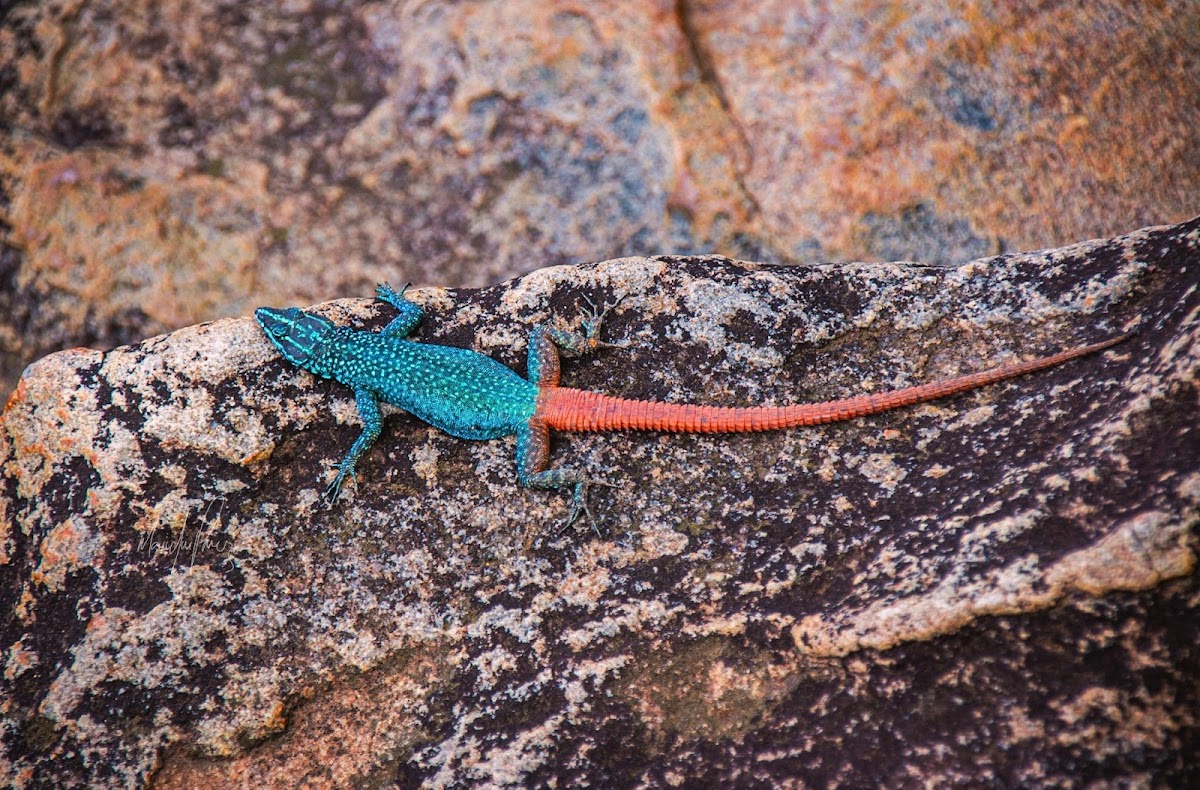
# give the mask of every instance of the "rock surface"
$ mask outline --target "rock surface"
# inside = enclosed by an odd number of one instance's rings
[[[0,431],[0,586],[4,612],[0,782],[7,784],[344,786],[349,784],[682,785],[987,783],[1084,786],[1095,780],[1178,785],[1197,778],[1200,592],[1194,571],[1200,500],[1200,220],[1042,253],[1011,254],[947,268],[902,264],[778,267],[713,258],[637,258],[547,269],[483,291],[416,290],[430,314],[414,338],[473,347],[521,369],[527,331],[538,321],[573,322],[581,296],[614,306],[605,334],[631,346],[566,364],[564,382],[625,396],[740,404],[820,400],[932,380],[1137,329],[1136,337],[1105,353],[962,397],[844,424],[755,436],[559,435],[551,460],[601,470],[624,487],[594,494],[601,530],[560,529],[567,497],[517,487],[511,441],[461,442],[395,413],[336,511],[321,507],[318,493],[359,429],[347,389],[286,366],[248,318],[220,320],[106,352],[76,348],[31,365],[4,411]],[[352,298],[318,308],[339,322],[379,328],[391,315],[386,305]]]
[[[247,314],[257,303],[307,303],[369,291],[378,280],[481,287],[543,266],[637,255],[708,252],[778,262],[910,259],[954,263],[997,252],[1048,247],[1189,218],[1200,190],[1200,4],[909,3],[760,2],[501,0],[468,3],[300,1],[281,3],[51,0],[22,4],[0,22],[0,221],[9,226],[0,260],[0,398],[25,364],[50,351],[78,345],[109,347],[205,320]]]

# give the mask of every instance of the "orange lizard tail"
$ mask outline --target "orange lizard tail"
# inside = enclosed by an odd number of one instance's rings
[[[1106,349],[1127,339],[1131,335],[1126,334],[1101,342],[1071,349],[1043,358],[1011,364],[980,372],[892,391],[832,401],[776,407],[722,407],[621,399],[597,393],[564,387],[542,387],[534,417],[552,429],[564,431],[641,430],[699,433],[748,432],[773,430],[843,421],[949,396],[1057,365],[1072,359]]]

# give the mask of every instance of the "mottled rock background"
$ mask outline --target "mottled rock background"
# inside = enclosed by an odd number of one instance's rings
[[[377,279],[443,286],[482,286],[550,264],[665,253],[716,252],[743,259],[788,262],[909,259],[950,263],[1010,250],[1046,248],[1191,217],[1200,191],[1200,5],[1189,3],[858,3],[689,0],[586,3],[528,0],[485,2],[221,2],[54,0],[14,5],[0,24],[0,386],[8,391],[24,364],[51,350],[81,345],[107,347],[216,317],[245,315],[258,304],[308,303],[368,292]]]
[[[1035,255],[980,256],[1048,248],[1191,218],[1200,207],[1200,5],[1193,3],[610,2],[50,2],[7,3],[0,19],[0,397],[15,387],[0,423],[0,784],[317,785],[439,784],[780,785],[797,777],[849,785],[1196,783],[1200,644],[1195,528],[1200,502],[1200,266],[1197,221]],[[1104,355],[952,401],[847,425],[758,437],[575,436],[558,442],[554,461],[606,470],[626,487],[596,494],[602,533],[557,530],[565,499],[515,486],[511,442],[463,443],[394,416],[341,511],[318,507],[321,484],[358,429],[346,392],[284,366],[246,317],[254,307],[364,296],[383,279],[414,283],[431,316],[419,338],[474,347],[520,369],[530,325],[571,320],[581,294],[617,304],[607,331],[632,347],[568,366],[568,382],[627,396],[751,403],[820,399],[914,383],[1137,328],[1138,337]],[[388,310],[352,299],[322,306],[337,321],[378,328]],[[907,259],[939,266],[809,264]],[[705,251],[787,267],[685,257]]]
[[[711,258],[641,258],[550,268],[483,290],[420,289],[411,295],[429,311],[416,339],[472,347],[521,369],[528,329],[539,321],[570,325],[582,295],[613,306],[605,336],[629,344],[564,366],[565,383],[627,397],[748,404],[819,400],[918,383],[1136,330],[1137,335],[1103,354],[938,403],[820,428],[740,436],[558,435],[552,461],[600,472],[623,487],[593,494],[599,530],[560,528],[570,498],[516,485],[513,441],[460,442],[405,415],[393,415],[337,510],[323,507],[319,493],[360,428],[348,390],[287,366],[248,317],[216,321],[106,352],[83,349],[54,354],[30,366],[0,420],[0,635],[0,783],[223,786],[628,786],[939,785],[1194,785],[1200,734],[1200,588],[1194,571],[1200,515],[1200,219],[1107,241],[940,268],[910,264],[769,266]],[[393,311],[364,299],[344,299],[318,308],[337,322],[378,329]]]

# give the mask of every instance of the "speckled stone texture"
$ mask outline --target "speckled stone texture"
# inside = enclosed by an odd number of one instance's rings
[[[745,405],[826,399],[922,382],[1136,330],[1122,346],[1036,375],[929,405],[820,428],[744,436],[558,435],[551,461],[594,469],[623,486],[594,493],[600,531],[561,528],[569,497],[516,485],[513,441],[462,442],[395,412],[335,511],[318,496],[359,429],[350,392],[285,364],[249,318],[220,320],[110,351],[63,351],[31,365],[5,409],[0,426],[0,656],[0,783],[196,786],[576,785],[969,784],[1088,786],[1095,781],[1178,786],[1197,779],[1200,592],[1194,570],[1200,499],[1200,220],[1037,254],[1011,254],[952,267],[893,264],[783,267],[711,258],[634,258],[545,269],[491,289],[410,291],[430,312],[415,339],[472,347],[520,369],[528,330],[540,321],[574,322],[582,296],[613,306],[605,336],[630,345],[565,365],[564,383],[623,396]],[[351,298],[317,308],[338,322],[378,329],[392,314],[382,303]]]
[[[557,0],[283,3],[49,0],[17,4],[0,29],[0,399],[26,363],[49,351],[80,345],[109,347],[205,320],[246,314],[258,303],[310,303],[367,292],[379,280],[443,286],[484,286],[551,264],[598,261],[625,255],[713,252],[772,263],[898,259],[950,264],[1005,251],[1047,248],[1191,217],[1200,191],[1200,5],[1195,3],[765,2],[654,0],[584,3]]]

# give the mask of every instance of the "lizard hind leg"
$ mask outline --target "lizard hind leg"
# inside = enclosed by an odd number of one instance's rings
[[[559,385],[561,364],[558,350],[549,335],[551,329],[544,325],[538,325],[531,331],[528,343],[527,377],[530,382],[541,387],[555,387]]]
[[[542,421],[534,419],[523,429],[517,433],[517,460],[519,481],[526,487],[545,489],[574,488],[571,511],[562,528],[569,527],[583,514],[596,533],[600,534],[587,500],[588,487],[592,485],[617,487],[607,481],[589,478],[582,471],[562,468],[547,469],[549,454],[549,428]]]

